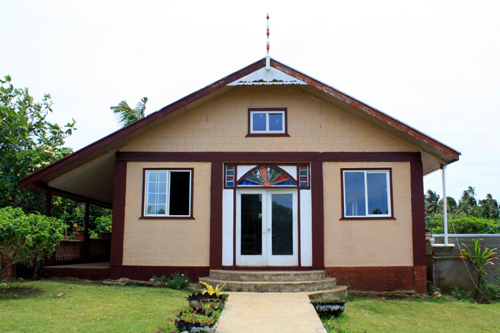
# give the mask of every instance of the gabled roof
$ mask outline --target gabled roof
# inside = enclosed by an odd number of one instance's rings
[[[98,203],[111,204],[110,197],[112,193],[112,187],[114,164],[114,153],[128,142],[165,123],[177,116],[223,94],[238,85],[283,84],[293,84],[358,116],[417,146],[435,159],[432,167],[424,168],[424,174],[433,171],[440,165],[446,165],[458,160],[460,153],[430,137],[374,108],[336,89],[279,62],[271,58],[269,72],[265,68],[267,61],[263,58],[161,109],[134,123],[122,128],[91,144],[43,168],[20,180],[21,187],[45,191],[49,182],[70,172],[77,175],[80,171],[80,177],[72,179],[74,190],[69,191],[61,189],[57,195],[88,198]],[[91,185],[81,179],[84,174],[90,174],[101,179],[101,188],[90,189]],[[98,161],[90,165],[85,165],[92,161]],[[57,182],[50,187],[57,187]],[[90,197],[91,191],[96,192]]]

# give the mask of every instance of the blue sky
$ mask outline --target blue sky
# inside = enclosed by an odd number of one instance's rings
[[[461,152],[461,160],[449,166],[447,172],[447,193],[457,199],[468,185],[475,186],[479,200],[489,193],[500,200],[500,155],[496,152],[500,138],[500,19],[500,1],[264,1],[241,2],[229,1],[195,1],[185,2],[163,1],[90,1],[80,2],[58,1],[3,1],[1,6],[0,35],[0,76],[11,75],[17,87],[27,87],[39,101],[45,93],[50,93],[55,103],[50,120],[63,124],[75,117],[78,131],[66,141],[72,148],[79,149],[119,128],[109,108],[125,98],[132,106],[144,96],[148,96],[147,113],[155,111],[265,56],[265,16],[270,13],[271,39],[271,57],[338,89],[402,121]],[[425,177],[425,188],[441,192],[440,173],[435,173]]]

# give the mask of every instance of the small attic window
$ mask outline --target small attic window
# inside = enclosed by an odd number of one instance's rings
[[[247,136],[289,136],[287,132],[287,108],[248,108],[248,132]]]

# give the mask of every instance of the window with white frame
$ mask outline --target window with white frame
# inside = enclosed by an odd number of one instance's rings
[[[154,169],[152,170],[145,170],[144,212],[144,216],[151,217],[191,217],[191,212],[192,170],[174,170]]]
[[[343,189],[344,217],[391,217],[392,213],[390,193],[390,170],[343,170],[342,174],[343,178]]]
[[[250,110],[250,134],[285,134],[286,117],[286,113],[284,109],[280,110]]]

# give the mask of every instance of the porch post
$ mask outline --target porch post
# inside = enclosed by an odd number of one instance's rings
[[[46,209],[45,214],[48,218],[49,217],[51,216],[52,200],[52,192],[50,186],[46,191]]]
[[[82,252],[82,260],[85,264],[86,263],[88,262],[89,252],[89,208],[90,204],[88,199],[85,202],[85,207],[84,228],[84,240]]]

